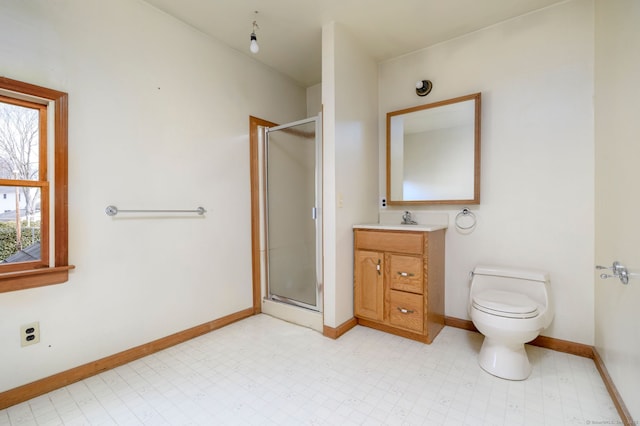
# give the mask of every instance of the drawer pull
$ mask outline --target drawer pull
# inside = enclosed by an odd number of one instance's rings
[[[397,274],[403,277],[414,277],[415,275],[414,273],[402,272],[398,271]]]
[[[403,308],[397,307],[398,310],[403,314],[411,314],[415,312],[414,310],[410,310]]]

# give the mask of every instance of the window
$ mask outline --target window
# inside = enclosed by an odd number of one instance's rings
[[[0,189],[3,194],[0,217],[0,292],[17,290],[65,282],[68,278],[68,270],[74,267],[68,264],[67,207],[67,93],[0,77]]]

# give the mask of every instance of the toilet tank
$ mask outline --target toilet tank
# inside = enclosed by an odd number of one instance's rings
[[[527,295],[541,305],[547,307],[549,303],[549,274],[543,271],[495,266],[488,266],[482,265],[475,268],[472,274],[470,294],[470,301],[472,300],[475,293],[488,289],[502,290],[515,292]]]

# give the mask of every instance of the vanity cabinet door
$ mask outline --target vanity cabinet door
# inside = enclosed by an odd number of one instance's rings
[[[383,277],[384,265],[384,255],[378,252],[358,250],[355,253],[354,305],[355,315],[361,317],[379,321],[383,321],[384,281]]]

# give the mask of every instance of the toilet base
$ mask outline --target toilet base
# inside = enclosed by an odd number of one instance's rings
[[[504,379],[513,380],[524,380],[531,374],[532,368],[530,363],[523,343],[510,343],[502,341],[498,342],[490,338],[485,336],[479,355],[478,361],[482,369],[493,375]]]

